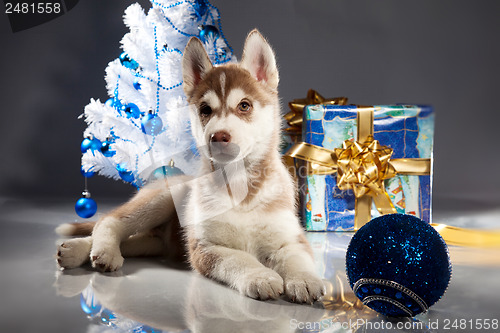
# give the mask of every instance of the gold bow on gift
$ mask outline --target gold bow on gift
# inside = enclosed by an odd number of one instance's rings
[[[394,167],[390,162],[393,151],[390,147],[380,145],[379,141],[373,139],[373,136],[369,136],[367,140],[363,143],[347,141],[343,141],[343,147],[335,149],[337,163],[336,167],[337,173],[337,187],[342,190],[352,190],[356,198],[361,198],[366,195],[370,195],[375,202],[376,206],[381,214],[397,213],[384,186],[384,180],[394,177],[397,173]]]
[[[352,189],[356,199],[354,229],[357,230],[371,219],[371,213],[372,199],[380,214],[397,213],[384,186],[384,180],[394,177],[398,174],[417,175],[429,175],[431,168],[431,160],[418,158],[412,159],[397,159],[391,160],[392,149],[386,146],[381,145],[378,141],[373,139],[373,127],[374,107],[369,107],[357,108],[357,141],[344,141],[342,148],[337,148],[333,151],[328,149],[303,142],[294,145],[287,151],[286,156],[302,159],[309,162],[310,172],[314,174],[330,174],[337,173],[337,187],[342,190]]]
[[[307,94],[306,98],[299,99],[295,99],[289,103],[290,110],[284,117],[290,127],[284,130],[287,132],[294,134],[301,134],[302,132],[303,110],[305,106],[310,105],[316,104],[333,105],[346,105],[348,100],[346,97],[326,98],[320,95],[316,90],[310,89]]]

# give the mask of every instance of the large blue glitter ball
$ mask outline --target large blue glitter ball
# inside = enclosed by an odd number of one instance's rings
[[[378,217],[363,226],[352,238],[346,253],[346,271],[350,285],[356,295],[365,305],[386,316],[395,317],[414,316],[425,311],[442,297],[449,283],[451,276],[451,265],[446,244],[436,230],[427,223],[414,216],[401,214],[391,214]]]
[[[75,213],[82,218],[89,218],[93,216],[96,213],[97,209],[97,205],[95,201],[91,198],[81,197],[83,198],[78,199],[75,205]]]

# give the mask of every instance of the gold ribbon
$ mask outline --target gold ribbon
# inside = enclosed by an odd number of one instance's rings
[[[500,230],[489,230],[471,229],[454,227],[443,224],[438,224],[432,223],[431,225],[439,232],[448,245],[452,245],[472,247],[493,248],[500,248]]]
[[[353,142],[347,140],[343,142],[342,148],[337,148],[333,151],[328,149],[303,142],[294,145],[284,154],[286,156],[305,160],[309,162],[309,172],[315,174],[330,174],[337,173],[337,187],[342,190],[353,190],[355,197],[355,214],[354,229],[358,230],[371,219],[371,212],[372,200],[382,215],[397,212],[384,186],[384,180],[391,178],[399,174],[422,175],[429,175],[431,168],[431,159],[397,159],[391,160],[392,149],[382,145],[378,141],[373,139],[373,127],[374,107],[362,107],[357,109],[357,140]]]
[[[306,98],[292,100],[289,104],[290,110],[284,117],[290,127],[284,130],[291,134],[296,134],[300,135],[302,132],[303,110],[305,106],[310,105],[316,104],[331,105],[346,105],[348,99],[345,97],[325,98],[316,91],[312,89],[309,89]]]
[[[348,286],[345,273],[336,273],[335,278],[331,280],[323,280],[326,290],[325,295],[320,299],[326,311],[322,319],[322,320],[326,320],[330,323],[347,323],[351,322],[354,324],[360,318],[364,319],[365,321],[375,317],[376,313],[362,303],[360,299],[353,293]]]

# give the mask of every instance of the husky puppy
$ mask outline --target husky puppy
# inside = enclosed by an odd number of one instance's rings
[[[143,188],[128,202],[103,217],[96,223],[65,224],[57,228],[58,233],[69,236],[92,235],[67,240],[58,247],[57,261],[62,268],[77,267],[90,260],[94,268],[104,271],[115,271],[123,265],[123,256],[164,255],[181,257],[186,249],[190,265],[202,275],[229,285],[243,294],[256,299],[276,299],[283,293],[293,302],[311,303],[319,299],[325,292],[323,283],[315,273],[312,252],[296,215],[295,188],[292,178],[283,164],[278,150],[280,138],[281,121],[279,100],[277,91],[279,78],[274,52],[265,39],[256,29],[247,36],[241,63],[213,67],[201,42],[193,37],[186,46],[183,58],[184,91],[191,106],[191,125],[193,134],[202,153],[202,167],[199,175],[213,175],[192,179],[184,176],[157,181]],[[179,214],[179,205],[174,205],[175,197],[186,198],[185,211]]]

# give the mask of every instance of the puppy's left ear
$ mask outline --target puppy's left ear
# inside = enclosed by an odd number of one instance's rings
[[[184,52],[182,61],[183,79],[183,85],[184,91],[189,100],[192,96],[193,92],[195,88],[205,76],[213,67],[213,66],[203,45],[199,39],[192,37],[188,42]]]
[[[257,80],[265,83],[272,89],[277,89],[279,81],[279,76],[274,53],[271,47],[266,40],[257,29],[250,32],[246,40],[241,61],[241,66],[250,72],[251,75]]]

